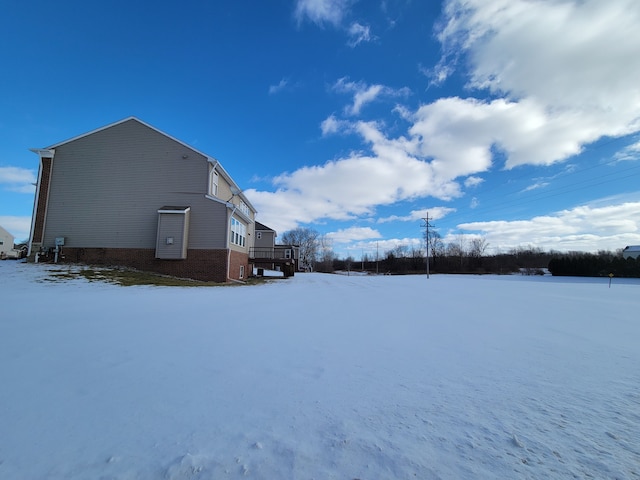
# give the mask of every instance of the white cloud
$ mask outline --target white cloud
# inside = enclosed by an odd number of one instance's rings
[[[523,192],[527,192],[547,187],[549,184],[549,182],[543,181],[536,181],[536,182],[528,186],[521,191]]]
[[[455,208],[443,207],[434,207],[417,210],[412,210],[409,215],[403,216],[394,215],[378,219],[378,223],[386,223],[394,221],[401,221],[405,222],[414,221],[419,221],[428,217],[430,221],[439,219],[444,217],[450,213],[455,212]]]
[[[336,243],[350,243],[356,241],[376,239],[382,238],[381,234],[376,230],[369,227],[350,227],[352,228],[342,229],[335,232],[331,232],[326,235],[327,237]]]
[[[34,183],[37,181],[35,172],[33,170],[10,166],[8,167],[0,167],[0,185],[4,185],[4,189],[14,192],[20,193],[33,194],[35,191]]]
[[[0,183],[32,183],[36,181],[35,173],[33,170],[16,167],[10,167],[0,167]]]
[[[349,115],[358,115],[362,107],[366,104],[372,102],[384,91],[384,87],[380,85],[372,85],[361,91],[357,91],[354,95],[353,105],[346,110]]]
[[[353,103],[345,108],[345,113],[351,116],[355,116],[359,115],[363,106],[374,101],[380,97],[395,97],[408,96],[411,91],[407,88],[394,89],[383,85],[368,85],[363,82],[355,82],[349,81],[347,77],[343,77],[336,81],[332,88],[336,91],[342,93],[353,93]]]
[[[362,43],[374,41],[376,38],[371,32],[371,27],[360,22],[356,21],[351,22],[348,27],[344,26],[345,17],[348,15],[349,9],[355,0],[297,0],[294,15],[299,26],[306,20],[307,20],[321,27],[328,24],[333,27],[344,31],[348,37],[347,44],[349,47],[354,48]]]
[[[523,164],[548,165],[565,159],[580,152],[583,146],[605,136],[623,136],[640,130],[640,87],[636,79],[640,77],[640,37],[637,26],[640,22],[640,4],[634,0],[535,1],[521,0],[449,0],[445,7],[445,21],[439,33],[445,54],[440,68],[454,67],[459,63],[458,54],[465,53],[469,68],[469,88],[487,90],[504,98],[488,102],[473,100],[445,99],[426,108],[422,122],[429,121],[429,115],[451,102],[461,116],[449,125],[437,128],[435,134],[457,134],[456,129],[461,123],[474,133],[473,146],[485,154],[493,144],[505,150],[508,168]]]
[[[438,33],[445,53],[436,70],[444,82],[454,67],[467,66],[469,98],[446,97],[413,109],[398,105],[393,110],[410,125],[404,135],[387,136],[382,123],[338,119],[333,114],[321,123],[322,134],[348,133],[358,135],[368,151],[277,176],[274,182],[275,192],[246,192],[270,226],[278,220],[284,229],[324,219],[344,220],[374,213],[377,206],[430,196],[444,201],[461,196],[460,178],[469,189],[483,181],[479,175],[495,167],[494,151],[499,150],[508,169],[524,164],[545,166],[564,161],[582,152],[584,146],[604,136],[618,137],[640,131],[640,38],[640,3],[633,0],[547,0],[448,0],[445,5],[444,21]],[[410,95],[408,89],[393,89],[384,85],[354,82],[345,77],[336,81],[332,88],[353,98],[343,112],[350,118],[361,114],[366,106],[380,99]],[[342,21],[348,2],[336,2],[338,15],[321,14],[331,2],[297,2],[306,19],[318,18],[335,25]],[[520,237],[509,238],[515,245],[532,243],[533,224],[528,222]],[[569,217],[559,215],[544,217],[556,229]],[[549,239],[550,248],[561,248],[561,240],[552,241],[550,236],[540,238],[542,248]],[[620,154],[637,155],[636,144]],[[480,99],[470,96],[479,91],[489,99]],[[514,233],[519,224],[507,222]],[[588,239],[589,230],[583,231],[581,239]],[[392,218],[406,221],[411,215]],[[575,236],[574,245],[579,248],[580,240]],[[495,246],[506,242],[490,240]]]
[[[268,224],[277,230],[275,225],[278,221],[286,231],[300,223],[309,223],[325,218],[340,220],[351,219],[361,215],[372,214],[378,205],[388,205],[403,200],[428,196],[448,200],[460,195],[460,187],[453,177],[435,172],[432,164],[415,155],[416,147],[414,140],[404,138],[388,139],[375,123],[359,122],[350,125],[350,130],[356,133],[371,147],[371,154],[353,153],[348,157],[328,162],[321,166],[307,166],[290,173],[282,174],[274,178],[275,192],[264,192],[249,190],[245,192]]]
[[[507,156],[506,167],[511,168],[522,164],[549,165],[566,159],[581,152],[583,142],[596,140],[600,134],[595,124],[587,125],[578,112],[568,111],[551,115],[533,100],[514,102],[503,99],[484,101],[471,98],[448,97],[420,107],[414,115],[414,124],[409,133],[422,137],[421,148],[423,155],[435,157],[442,168],[458,170],[460,175],[485,171],[491,166],[493,160],[492,147],[499,147]],[[474,171],[466,172],[473,163],[478,168]]]
[[[371,34],[369,26],[363,25],[357,22],[353,22],[350,26],[347,31],[349,38],[348,45],[353,48],[359,44],[363,42],[368,42],[373,40],[374,38]]]
[[[320,26],[328,23],[334,26],[338,26],[342,20],[351,3],[351,0],[297,0],[295,8],[294,15],[300,25],[304,20],[308,20]]]
[[[336,115],[332,115],[327,118],[321,123],[321,127],[322,135],[325,136],[338,133],[345,130],[349,130],[350,124],[346,122],[339,120],[334,116]]]
[[[280,80],[278,84],[273,85],[269,86],[269,94],[274,94],[278,93],[286,88],[288,84],[289,83],[287,79],[284,78]]]
[[[535,217],[529,220],[477,222],[461,224],[457,227],[462,231],[481,233],[491,245],[498,245],[506,249],[531,244],[547,250],[576,251],[616,250],[630,244],[640,244],[640,202],[627,202],[621,204],[596,207],[586,205],[548,215]]]
[[[439,86],[443,84],[455,70],[454,66],[450,64],[450,60],[446,58],[441,59],[436,66],[432,68],[421,67],[420,70],[423,74],[429,78],[429,86]]]
[[[619,161],[634,161],[640,159],[640,141],[637,142],[626,147],[615,155],[615,159]]]
[[[476,176],[471,176],[466,179],[465,179],[464,183],[465,187],[470,188],[479,185],[484,182],[484,179]]]

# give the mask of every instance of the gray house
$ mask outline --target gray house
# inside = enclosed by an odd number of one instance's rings
[[[6,230],[0,226],[0,259],[4,259],[9,257],[14,248],[14,239],[13,235]]]
[[[640,245],[636,245],[634,246],[626,246],[623,250],[622,255],[623,253],[623,258],[627,259],[630,258],[636,259],[640,257]]]
[[[39,149],[31,149],[39,156],[40,161],[28,256],[35,261],[53,261],[126,266],[182,277],[221,282],[244,279],[250,273],[249,251],[253,246],[255,209],[217,160],[135,118],[131,117],[63,142]]]
[[[299,251],[299,247],[295,245],[276,245],[276,239],[277,235],[276,231],[265,225],[259,222],[255,222],[255,233],[254,246],[250,252],[250,256],[254,260],[256,268],[261,269],[282,270],[286,276],[293,276],[298,267]]]

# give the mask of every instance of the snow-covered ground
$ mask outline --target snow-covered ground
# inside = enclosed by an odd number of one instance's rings
[[[82,280],[46,281],[48,266],[0,261],[0,479],[8,479],[415,479],[527,479],[556,478],[640,479],[640,281],[589,279],[511,276],[357,276],[305,274],[254,287],[181,288],[177,287],[124,287]]]

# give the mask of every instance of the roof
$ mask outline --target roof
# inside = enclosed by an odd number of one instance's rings
[[[213,164],[216,171],[232,186],[236,187],[240,193],[238,194],[247,205],[255,212],[257,211],[250,201],[245,197],[240,188],[222,166],[218,160],[213,157],[206,154],[160,130],[141,120],[134,116],[131,116],[121,120],[96,129],[50,146],[43,149],[30,149],[36,153],[53,151],[58,147],[113,127],[130,121],[134,121],[174,141],[196,153],[206,158],[209,163]]]
[[[628,246],[623,249],[623,251],[627,251],[625,252],[632,251],[640,251],[640,245],[636,245],[634,246]]]
[[[1,226],[0,227],[0,233],[6,234],[6,236],[8,236],[14,239],[16,238],[9,232]]]
[[[258,231],[271,231],[275,232],[276,231],[267,226],[261,223],[256,221],[255,224],[255,230]]]

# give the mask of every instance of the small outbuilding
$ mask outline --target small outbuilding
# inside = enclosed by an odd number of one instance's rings
[[[0,225],[0,260],[9,259],[17,259],[22,258],[23,254],[20,249],[15,249],[14,246],[15,237],[10,233],[2,227]]]
[[[12,250],[14,246],[14,237],[6,230],[0,226],[0,258],[4,258],[7,256],[8,252]]]
[[[636,259],[640,256],[640,245],[636,245],[634,246],[626,246],[623,250],[622,255],[623,253],[623,258],[627,259],[631,258]]]

